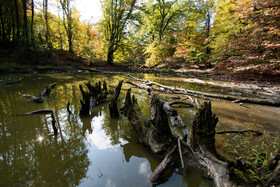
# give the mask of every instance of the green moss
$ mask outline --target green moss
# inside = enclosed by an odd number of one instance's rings
[[[249,170],[249,176],[250,180],[256,183],[262,183],[262,180],[258,177],[260,176],[257,176],[255,172],[253,170],[249,169],[248,172]]]
[[[243,172],[235,168],[234,171],[234,173],[238,180],[242,181],[246,183],[248,182],[248,181]]]

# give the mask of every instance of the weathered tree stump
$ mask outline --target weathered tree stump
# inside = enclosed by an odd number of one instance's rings
[[[113,118],[119,118],[119,113],[117,104],[117,100],[119,96],[123,82],[124,81],[120,81],[118,84],[112,97],[109,105],[110,117]]]
[[[211,103],[210,101],[206,101],[200,106],[199,110],[195,116],[195,117],[190,133],[190,144],[193,150],[197,151],[202,148],[204,150],[206,150],[216,155],[217,154],[215,146],[215,130],[218,119],[215,114],[212,113],[211,107]]]
[[[89,91],[90,92],[85,92],[82,86],[83,85],[79,85],[80,90],[82,94],[82,100],[80,100],[81,106],[80,112],[80,116],[89,116],[90,114],[90,110],[97,106],[98,105],[102,104],[108,101],[107,96],[107,85],[103,83],[103,90],[101,87],[101,82],[99,81],[100,82],[96,82],[94,86],[89,82],[85,84],[87,87]]]
[[[54,89],[57,84],[58,83],[51,83],[53,84],[49,84],[46,88],[41,94],[40,96],[43,97],[49,97],[50,93],[51,93],[52,89]]]
[[[163,104],[159,98],[154,95],[152,101],[151,106],[152,104],[151,120],[146,119],[141,113],[140,109],[135,98],[131,98],[131,89],[129,89],[126,95],[125,104],[122,110],[124,114],[129,120],[132,126],[136,131],[138,136],[149,149],[157,156],[162,158],[175,144],[175,139],[172,135],[168,122],[167,115],[162,108]]]

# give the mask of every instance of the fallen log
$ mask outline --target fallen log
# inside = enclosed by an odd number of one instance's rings
[[[38,97],[26,94],[22,94],[22,96],[27,98],[28,100],[38,103],[42,103],[43,101],[41,97]]]
[[[223,99],[227,100],[234,101],[249,103],[264,105],[280,107],[280,100],[278,99],[269,99],[249,98],[244,97],[229,95],[213,94],[209,93],[196,91],[185,89],[178,88],[170,86],[163,85],[152,81],[149,81],[140,79],[130,76],[131,79],[142,82],[143,83],[139,84],[128,81],[126,83],[130,84],[139,88],[142,89],[160,92],[163,93],[181,94],[185,95],[194,96],[200,98],[204,98],[206,97]],[[160,88],[154,88],[153,85],[154,85]]]
[[[255,130],[247,129],[245,130],[229,130],[221,131],[217,131],[216,134],[223,134],[232,133],[236,133],[243,134],[248,132],[253,133],[255,133],[257,135],[263,135],[263,133],[259,131]]]

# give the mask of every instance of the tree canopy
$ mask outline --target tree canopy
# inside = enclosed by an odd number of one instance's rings
[[[279,60],[280,36],[279,11],[280,3],[276,0],[216,0],[149,0],[145,1],[129,0],[101,0],[103,16],[97,24],[93,24],[94,20],[86,22],[80,20],[80,14],[75,7],[74,0],[56,0],[57,14],[51,13],[48,0],[1,0],[0,5],[0,46],[25,46],[28,50],[46,51],[50,54],[55,50],[67,50],[71,53],[86,58],[90,62],[105,61],[109,64],[116,63],[123,63],[144,64],[149,67],[174,60],[184,64],[218,63],[223,62],[230,64],[237,62],[271,63]]]

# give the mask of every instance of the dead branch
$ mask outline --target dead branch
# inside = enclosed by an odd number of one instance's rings
[[[27,98],[28,100],[38,103],[42,103],[43,101],[41,97],[38,97],[26,94],[22,94],[22,96]]]
[[[249,98],[238,96],[228,95],[214,94],[203,92],[196,91],[178,88],[176,88],[169,86],[164,85],[151,81],[144,80],[136,78],[132,76],[130,76],[130,78],[137,81],[142,82],[142,84],[133,83],[129,81],[125,82],[127,83],[135,86],[141,89],[150,90],[164,93],[181,94],[185,95],[194,96],[198,98],[203,98],[207,97],[214,98],[218,98],[227,100],[234,101],[238,100],[238,102],[251,103],[264,105],[275,106],[277,107],[280,106],[280,100],[278,99],[265,99],[253,98]],[[157,88],[151,87],[154,85],[160,88]]]
[[[254,133],[257,135],[263,135],[263,133],[259,131],[250,129],[245,129],[247,130],[229,130],[221,131],[217,131],[216,134],[223,134],[232,133],[236,133],[243,134],[247,132]]]
[[[180,140],[181,139],[177,138],[178,142],[178,148],[181,162],[182,167],[184,170],[184,163],[182,153]]]
[[[163,160],[157,167],[153,172],[149,179],[151,183],[155,183],[159,182],[167,171],[174,163],[175,157],[175,153],[174,155],[176,148],[177,150],[177,146],[173,146],[175,147],[167,154]]]

